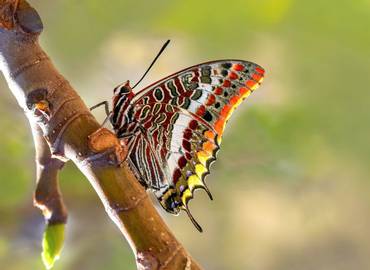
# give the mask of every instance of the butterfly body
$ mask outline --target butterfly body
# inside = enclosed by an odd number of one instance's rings
[[[259,66],[250,62],[239,60],[221,60],[201,64],[186,69],[169,76],[149,86],[135,94],[127,82],[115,88],[113,99],[113,111],[110,119],[117,137],[125,139],[129,150],[128,159],[131,168],[143,185],[154,192],[160,203],[165,210],[176,215],[181,209],[186,211],[198,229],[202,230],[195,221],[188,210],[188,203],[196,189],[204,189],[212,197],[204,181],[205,176],[209,173],[211,163],[216,159],[216,155],[219,149],[225,125],[235,108],[259,86],[264,76],[264,70]]]

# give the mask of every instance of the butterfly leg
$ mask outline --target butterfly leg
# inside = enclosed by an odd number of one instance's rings
[[[104,101],[102,102],[101,102],[91,107],[90,110],[91,111],[103,105],[104,105],[106,114],[106,118],[105,119],[101,125],[102,128],[110,118],[112,112],[109,111],[109,105],[108,101]]]
[[[104,101],[102,102],[101,102],[91,107],[90,110],[91,111],[103,105],[104,105],[106,114],[108,116],[110,113],[109,109],[109,105],[108,101]]]

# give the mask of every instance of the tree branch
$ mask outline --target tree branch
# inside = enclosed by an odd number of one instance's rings
[[[42,30],[42,24],[37,12],[23,0],[1,0],[0,5],[0,46],[1,68],[11,90],[30,121],[34,136],[38,165],[38,185],[35,195],[36,204],[42,204],[53,210],[50,221],[54,218],[60,222],[65,222],[66,213],[57,184],[57,173],[64,161],[72,160],[91,183],[104,205],[107,212],[126,238],[135,254],[137,262],[138,269],[201,269],[176,239],[154,208],[144,189],[139,183],[130,170],[126,162],[119,166],[120,160],[125,157],[126,151],[117,141],[115,135],[105,129],[100,129],[99,125],[81,99],[65,78],[60,75],[38,43],[38,37]],[[50,201],[50,196],[57,199]]]
[[[34,196],[34,204],[43,212],[45,219],[48,224],[66,224],[67,220],[67,211],[63,201],[58,182],[58,176],[59,170],[64,166],[64,162],[58,159],[52,157],[49,146],[43,136],[40,128],[36,123],[31,123],[32,127],[31,127],[34,139],[36,154],[37,184]]]

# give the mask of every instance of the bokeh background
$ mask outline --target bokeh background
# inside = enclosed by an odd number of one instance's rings
[[[218,160],[213,167],[213,172],[207,180],[216,200],[210,202],[205,194],[198,192],[191,204],[192,212],[206,231],[200,235],[184,215],[173,217],[159,210],[175,234],[205,269],[291,270],[370,269],[370,146],[369,142],[370,128],[370,34],[370,2],[366,0],[351,1],[247,0],[220,1],[210,0],[105,1],[95,0],[32,0],[32,4],[39,10],[45,25],[41,43],[56,65],[78,91],[88,105],[111,99],[113,87],[127,79],[135,82],[143,73],[165,40],[169,38],[173,41],[143,83],[142,87],[171,73],[197,63],[222,58],[239,58],[257,62],[267,70],[265,82],[237,111],[228,126]],[[40,257],[43,220],[39,212],[31,206],[35,174],[32,139],[28,124],[5,83],[1,79],[0,107],[0,270],[44,269]],[[61,174],[61,184],[70,215],[65,248],[55,270],[135,269],[134,257],[127,243],[107,216],[96,194],[88,182],[72,164],[68,164]],[[105,116],[102,110],[94,112],[101,121]]]

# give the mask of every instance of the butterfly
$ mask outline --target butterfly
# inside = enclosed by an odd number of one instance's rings
[[[184,210],[198,230],[203,230],[190,213],[188,203],[193,197],[195,189],[204,189],[212,200],[212,196],[205,182],[205,177],[209,174],[211,163],[215,161],[220,147],[225,126],[234,110],[261,84],[265,72],[263,68],[254,63],[242,60],[217,60],[196,65],[182,70],[162,79],[135,93],[128,80],[115,88],[112,100],[113,106],[108,118],[118,139],[124,140],[128,148],[128,155],[127,160],[130,168],[144,187],[154,192],[161,206],[168,212],[175,215]],[[169,42],[168,40],[142,78],[144,77]]]

